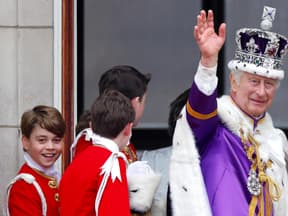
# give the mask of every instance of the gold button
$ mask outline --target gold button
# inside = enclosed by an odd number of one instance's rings
[[[55,193],[54,197],[57,202],[59,202],[60,199],[59,194],[60,193]]]
[[[57,187],[57,184],[55,180],[50,180],[48,183],[48,185],[49,187],[54,189],[55,188]]]

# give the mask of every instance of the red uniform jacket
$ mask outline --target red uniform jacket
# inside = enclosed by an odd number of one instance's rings
[[[28,183],[23,180],[18,180],[13,184],[11,188],[9,197],[8,202],[9,211],[11,216],[30,216],[35,215],[39,216],[42,215],[42,206],[41,199],[36,189],[33,185]],[[41,188],[46,200],[47,208],[47,216],[59,216],[59,200],[58,187],[56,179],[52,177],[47,176],[31,168],[25,163],[20,169],[19,173],[26,173],[30,174],[35,177],[35,179]]]
[[[60,212],[61,216],[95,216],[95,201],[98,190],[104,176],[99,174],[102,172],[101,168],[111,154],[111,152],[105,148],[98,146],[94,146],[90,145],[80,154],[75,157],[64,173],[60,182],[60,188],[59,186],[61,200],[60,201]],[[99,216],[130,216],[130,211],[128,189],[126,173],[126,166],[125,162],[122,158],[118,158],[122,181],[120,181],[117,177],[113,183],[110,175],[102,197],[99,208]]]
[[[125,155],[129,163],[131,163],[137,161],[137,155],[136,150],[133,144],[131,143],[128,144],[122,151]],[[88,140],[89,141],[85,140],[85,134],[83,134],[79,139],[75,147],[74,159],[79,153],[80,153],[86,149],[87,147],[92,145],[92,141]]]

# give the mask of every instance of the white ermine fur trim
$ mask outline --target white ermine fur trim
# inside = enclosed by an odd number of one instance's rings
[[[177,120],[177,121],[173,138],[173,142],[172,153],[170,162],[169,175],[170,189],[171,193],[170,194],[172,202],[172,208],[173,216],[189,216],[193,215],[202,216],[210,216],[212,215],[204,182],[200,166],[198,150],[196,149],[195,140],[186,118],[186,107],[183,107],[181,114],[181,118]]]
[[[288,144],[287,139],[283,131],[274,127],[273,122],[271,116],[267,113],[265,114],[265,118],[258,124],[254,132],[253,125],[253,120],[240,110],[237,105],[235,105],[230,96],[225,95],[218,99],[218,114],[223,124],[233,133],[239,136],[240,127],[244,132],[244,136],[247,136],[248,133],[252,134],[256,141],[260,144],[259,148],[260,156],[263,161],[267,161],[269,159],[273,161],[272,167],[267,169],[266,172],[277,184],[280,188],[281,194],[280,200],[276,201],[273,201],[274,216],[288,216],[288,181],[285,158],[287,159],[288,148]]]

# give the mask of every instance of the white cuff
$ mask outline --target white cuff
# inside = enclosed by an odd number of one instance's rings
[[[217,87],[218,82],[218,78],[216,75],[217,69],[217,65],[213,67],[206,67],[201,64],[201,62],[199,62],[198,68],[194,78],[195,83],[199,89],[202,93],[208,96],[212,95],[215,90]]]

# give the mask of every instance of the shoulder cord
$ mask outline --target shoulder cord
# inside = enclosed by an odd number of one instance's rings
[[[76,137],[70,148],[70,161],[71,163],[73,159],[75,155],[75,153],[76,147],[80,138],[84,133],[85,137],[85,140],[88,141],[93,138],[93,132],[91,128],[85,128],[87,129],[83,129]]]
[[[119,157],[123,158],[126,164],[127,167],[128,163],[126,156],[121,152],[112,152],[112,153],[109,157],[105,163],[101,168],[102,168],[102,171],[100,175],[102,175],[104,172],[104,176],[101,183],[96,196],[95,204],[95,208],[96,216],[98,216],[99,212],[98,211],[101,199],[104,191],[107,184],[107,182],[113,168],[113,166],[116,159],[117,161]],[[111,162],[111,163],[107,165],[109,165],[108,170],[105,171],[103,168],[110,160]],[[113,181],[113,177],[111,175],[111,177]]]
[[[248,158],[251,162],[251,166],[250,170],[255,173],[257,180],[260,184],[264,186],[265,190],[259,185],[259,193],[255,194],[251,193],[252,197],[249,207],[249,216],[254,216],[257,205],[258,202],[259,206],[259,215],[264,216],[264,211],[268,215],[272,215],[272,201],[278,201],[281,195],[281,191],[278,185],[273,181],[271,177],[266,174],[264,171],[272,165],[272,161],[270,160],[266,162],[261,161],[259,153],[259,144],[249,132],[248,139],[245,140],[243,130],[240,130],[241,136],[241,140],[244,146]],[[247,144],[250,143],[251,145]]]
[[[46,216],[47,212],[47,206],[45,197],[42,191],[40,186],[35,179],[35,177],[30,174],[26,173],[22,173],[18,175],[8,184],[7,189],[7,193],[5,198],[4,209],[4,215],[9,216],[10,216],[8,203],[9,199],[10,191],[14,183],[18,181],[19,180],[23,180],[27,183],[29,184],[33,184],[33,185],[37,191],[40,197],[42,205],[42,215],[45,216]]]

